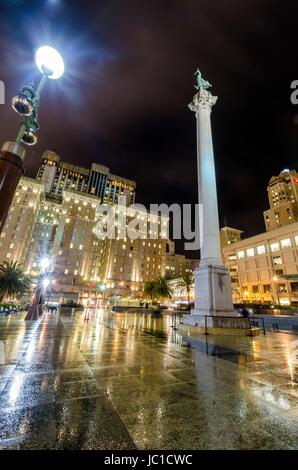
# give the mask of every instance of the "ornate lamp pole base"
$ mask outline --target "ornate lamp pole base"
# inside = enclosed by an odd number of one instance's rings
[[[0,233],[5,222],[9,208],[19,181],[24,171],[23,161],[25,156],[25,150],[22,145],[15,142],[5,142],[0,153],[0,190],[1,194],[0,201]]]

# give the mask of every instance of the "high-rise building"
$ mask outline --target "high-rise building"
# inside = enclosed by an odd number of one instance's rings
[[[117,202],[120,196],[125,197],[128,205],[133,204],[135,200],[136,183],[132,180],[111,174],[108,167],[93,162],[90,169],[61,161],[59,155],[52,151],[47,150],[43,153],[42,160],[42,164],[39,169],[37,175],[37,180],[43,182],[45,186],[45,192],[61,196],[64,190],[78,191],[96,196],[104,203],[113,204]]]
[[[270,209],[264,212],[264,217],[266,230],[270,231],[275,229],[298,221],[298,173],[294,170],[285,169],[277,176],[271,178],[267,189]]]

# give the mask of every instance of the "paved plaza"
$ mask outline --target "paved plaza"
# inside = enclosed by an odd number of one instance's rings
[[[298,386],[297,335],[280,332],[254,338],[211,337],[197,334],[195,329],[179,325],[177,330],[171,327],[172,319],[167,314],[161,319],[147,315],[107,313],[97,309],[71,316],[46,314],[40,322],[25,322],[22,315],[0,320],[0,388],[1,392],[0,431],[0,449],[240,449],[298,449]]]

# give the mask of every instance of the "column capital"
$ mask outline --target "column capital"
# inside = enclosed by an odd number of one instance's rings
[[[208,90],[201,88],[200,87],[198,93],[194,96],[193,100],[189,105],[189,109],[195,112],[196,114],[198,110],[203,109],[207,109],[211,112],[212,107],[217,103],[218,97],[212,95]]]

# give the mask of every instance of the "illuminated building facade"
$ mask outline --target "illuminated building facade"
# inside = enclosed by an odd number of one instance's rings
[[[99,239],[94,232],[97,218],[96,210],[100,202],[98,197],[78,191],[64,189],[61,195],[44,192],[44,184],[33,179],[22,177],[15,195],[0,240],[0,261],[9,260],[23,263],[25,272],[34,279],[38,278],[41,268],[41,260],[47,258],[50,262],[49,271],[52,281],[49,291],[49,298],[62,302],[72,300],[87,303],[98,298],[99,286],[103,284],[107,296],[111,295],[136,297],[142,295],[144,285],[147,280],[165,274],[167,240],[163,238],[168,230],[168,218],[161,216],[151,216],[145,211],[140,210],[137,217],[140,221],[140,229],[134,228],[139,238],[134,239],[134,235],[121,239],[116,232],[121,228],[117,219],[115,223],[116,235],[114,239]],[[128,212],[127,224],[134,218],[134,214]]]
[[[186,273],[190,273],[195,271],[195,270],[199,265],[199,259],[188,259],[183,255],[175,253],[175,243],[168,239],[167,243],[165,272],[168,277],[172,279],[177,279],[183,277]]]
[[[111,174],[109,168],[103,165],[93,163],[89,169],[61,161],[59,155],[52,151],[47,150],[43,153],[42,160],[42,164],[39,169],[37,175],[37,180],[44,183],[46,193],[62,196],[64,190],[77,191],[93,195],[99,198],[100,202],[104,203],[115,204],[120,196],[126,197],[128,205],[133,204],[135,200],[136,183],[131,180]]]
[[[241,240],[241,234],[244,233],[240,230],[226,226],[220,229],[220,235],[221,247],[222,249],[231,245]]]
[[[268,231],[293,223],[298,222],[298,173],[294,170],[285,169],[277,176],[271,178],[267,189],[270,209],[264,212],[264,217],[266,229]]]
[[[230,270],[232,282],[233,296],[234,302],[261,302],[287,305],[291,303],[298,303],[298,223],[296,222],[278,228],[243,240],[235,243],[223,249],[225,264]]]
[[[25,262],[28,250],[40,209],[45,197],[44,190],[44,185],[30,178],[22,177],[18,185],[4,225],[0,235],[0,262],[7,261],[23,263]]]

